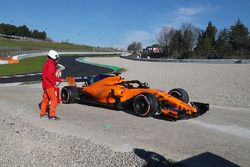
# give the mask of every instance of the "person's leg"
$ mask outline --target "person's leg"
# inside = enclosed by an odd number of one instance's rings
[[[43,98],[41,106],[40,116],[45,116],[46,114],[46,109],[49,103],[49,98],[46,92],[46,89],[43,94]]]
[[[49,116],[52,117],[54,117],[56,114],[57,98],[57,97],[55,93],[55,89],[54,88],[50,88],[46,90],[46,91],[51,103],[50,108]]]

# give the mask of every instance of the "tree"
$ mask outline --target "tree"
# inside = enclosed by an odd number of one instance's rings
[[[245,54],[249,55],[245,58],[250,59],[250,37],[249,35],[248,42],[247,53]]]
[[[127,50],[131,52],[135,53],[139,52],[142,48],[142,46],[141,42],[133,42],[128,46]]]
[[[192,34],[191,30],[186,29],[183,33],[182,30],[180,30],[176,31],[174,35],[171,39],[169,46],[170,54],[172,57],[173,58],[183,59],[184,58],[189,58],[192,53]]]
[[[208,25],[205,31],[200,33],[199,37],[198,38],[198,43],[196,48],[196,52],[197,50],[198,54],[200,54],[202,53],[205,58],[215,58],[216,54],[215,45],[216,44],[215,39],[216,34],[217,30],[215,26],[212,25],[211,21],[209,21]]]
[[[4,29],[4,24],[2,22],[0,25],[0,34],[5,34]]]
[[[249,34],[248,29],[244,26],[243,22],[242,24],[239,18],[235,24],[236,25],[231,26],[230,30],[230,42],[233,48],[234,53],[239,57],[241,56],[242,57],[244,53],[245,53],[248,46]]]
[[[169,56],[169,46],[170,42],[176,31],[174,28],[170,27],[163,27],[159,33],[157,39],[158,43],[163,47],[163,51],[164,53],[162,54]]]
[[[31,36],[33,38],[39,39],[39,31],[35,29],[35,30],[32,31]]]
[[[32,31],[31,36],[32,38],[44,40],[46,39],[47,35],[45,31],[39,32],[39,31],[35,29],[35,30]]]
[[[192,50],[192,40],[193,34],[192,36],[192,31],[188,30],[185,30],[183,34],[182,44],[183,42],[182,46],[183,44],[183,49],[187,51]]]
[[[208,25],[205,32],[204,33],[204,38],[209,40],[211,46],[214,46],[215,44],[215,38],[217,30],[215,26],[212,25],[211,21],[209,21]]]
[[[40,39],[45,40],[47,37],[47,35],[45,31],[41,31],[43,32],[40,32]]]
[[[219,58],[231,58],[232,51],[232,47],[230,43],[229,42],[229,30],[225,28],[221,31],[220,30],[218,37],[216,41],[216,47],[217,53]]]
[[[15,35],[19,36],[28,37],[30,36],[30,32],[26,25],[22,25],[24,26],[17,27],[17,34]]]
[[[29,29],[26,25],[20,26],[18,27],[14,25],[1,23],[0,26],[0,34],[19,36],[26,37],[31,37],[33,38],[45,40],[47,37],[47,35],[45,31],[40,32],[37,30],[29,30]]]
[[[177,31],[176,31],[174,35],[171,39],[169,46],[170,54],[172,57],[173,58],[180,58],[183,52],[182,43],[182,34],[180,30],[179,30]]]
[[[193,34],[191,30],[186,29],[183,34],[182,41],[182,48],[183,52],[181,57],[184,58],[190,58],[190,55],[193,54],[193,50],[192,52],[193,46],[192,48],[193,44]]]
[[[9,35],[16,35],[17,34],[17,30],[16,26],[9,24],[3,24],[3,30],[4,34]]]
[[[203,45],[202,47],[203,37],[204,31],[201,30],[199,33],[197,40],[197,44],[195,48],[194,49],[196,58],[200,58],[204,55],[203,52]]]
[[[169,46],[169,44],[171,40],[171,39],[174,35],[176,31],[174,28],[170,27],[163,27],[159,34],[157,39],[158,43],[162,46]]]
[[[192,48],[192,50],[196,47],[199,35],[201,31],[200,28],[199,28],[195,26],[190,23],[184,23],[183,25],[182,23],[181,30],[184,36],[185,31],[188,31],[189,34],[187,34],[192,36],[190,37],[188,37],[190,41]],[[184,38],[186,38],[185,36]]]

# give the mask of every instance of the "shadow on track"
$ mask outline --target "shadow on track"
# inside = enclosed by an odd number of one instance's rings
[[[166,160],[163,156],[154,152],[143,150],[145,149],[140,149],[136,148],[133,150],[136,155],[142,159],[144,159],[146,162],[144,166],[142,167],[168,167],[172,166],[170,162]]]
[[[135,148],[133,151],[137,156],[146,161],[145,165],[142,167],[238,167],[240,166],[219,156],[213,153],[207,152],[205,152],[183,160],[178,162],[173,162],[167,159],[161,155],[160,154],[142,149]]]

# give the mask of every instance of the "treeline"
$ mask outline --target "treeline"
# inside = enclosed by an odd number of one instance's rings
[[[18,36],[22,37],[33,38],[42,40],[46,40],[47,36],[46,32],[44,31],[39,31],[35,29],[36,30],[30,30],[26,25],[20,26],[16,26],[14,25],[1,23],[0,26],[0,34],[9,35]]]
[[[201,29],[191,24],[187,23],[182,25],[179,30],[172,27],[163,27],[157,36],[157,44],[152,45],[151,47],[160,47],[161,51],[161,56],[163,57],[177,59],[202,59],[226,59],[230,58],[241,59],[250,59],[250,38],[248,29],[239,19],[229,28],[225,28],[222,30],[218,30],[215,25],[214,26],[210,20],[205,30],[201,30]],[[142,46],[135,42],[129,45],[128,50],[137,53],[141,48],[136,46]]]
[[[201,30],[191,24],[183,24],[179,31],[172,28],[163,28],[160,33],[157,40],[163,49],[163,56],[170,58],[184,59],[185,58],[204,58],[208,59],[237,58],[250,58],[250,38],[248,28],[238,19],[235,24],[230,27],[230,29],[226,28],[222,30],[218,31],[215,25],[212,24],[212,22],[209,22],[205,30]]]

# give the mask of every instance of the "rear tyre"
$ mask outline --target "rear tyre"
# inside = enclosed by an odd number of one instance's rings
[[[48,116],[49,115],[50,109],[50,104],[48,104],[46,108],[46,112]],[[42,100],[38,105],[40,110],[41,110]]]
[[[176,88],[171,90],[167,93],[174,97],[186,103],[190,102],[189,101],[189,97],[188,94],[184,89],[180,88]]]
[[[62,102],[67,104],[76,102],[76,98],[80,97],[79,96],[79,92],[77,88],[72,86],[66,86],[62,88],[61,93],[61,100]]]
[[[133,105],[134,110],[137,115],[143,117],[149,117],[153,116],[157,112],[159,107],[159,103],[157,99],[153,94],[149,93],[141,93],[134,98]]]

